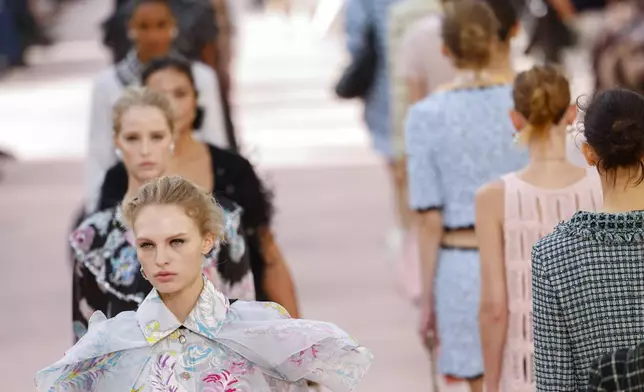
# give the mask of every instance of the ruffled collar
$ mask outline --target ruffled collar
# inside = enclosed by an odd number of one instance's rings
[[[574,214],[569,221],[561,223],[557,226],[556,231],[571,236],[575,236],[606,243],[639,243],[644,242],[644,211],[635,211],[623,213],[606,213],[581,211]]]
[[[213,341],[224,324],[230,305],[228,299],[204,276],[204,287],[195,306],[186,320],[183,326],[193,332]],[[148,343],[153,345],[172,334],[183,325],[165,305],[154,288],[141,304],[136,313],[138,324]]]

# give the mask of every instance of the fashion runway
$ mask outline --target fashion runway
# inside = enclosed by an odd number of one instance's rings
[[[336,102],[331,95],[333,81],[343,63],[343,51],[338,38],[320,39],[303,14],[288,21],[279,14],[244,16],[239,38],[239,60],[237,66],[236,117],[245,151],[277,194],[276,232],[294,274],[304,316],[338,323],[374,352],[376,361],[358,391],[430,391],[429,365],[415,335],[416,314],[413,308],[397,294],[393,279],[393,262],[386,248],[385,233],[394,224],[386,175],[377,158],[371,154],[366,133],[361,129],[360,110],[356,103]],[[58,33],[63,40],[50,49],[32,52],[33,66],[0,81],[0,147],[14,152],[20,161],[0,166],[0,255],[3,271],[0,275],[1,354],[0,361],[4,391],[33,391],[33,374],[59,357],[71,343],[71,274],[66,237],[82,196],[82,162],[86,140],[90,78],[107,63],[96,27],[108,10],[105,0],[87,0],[65,8]]]

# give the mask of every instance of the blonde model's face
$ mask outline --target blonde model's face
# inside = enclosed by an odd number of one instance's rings
[[[133,229],[136,241],[137,255],[146,277],[160,294],[171,294],[179,292],[195,284],[196,279],[201,279],[204,256],[215,246],[214,235],[210,234],[202,235],[194,219],[187,215],[183,207],[175,205],[150,205],[142,208],[133,223]]]
[[[124,112],[120,120],[120,129],[115,138],[116,147],[121,151],[123,162],[129,174],[142,183],[163,175],[171,160],[172,154],[173,135],[167,119],[161,109],[150,106],[135,106]]]

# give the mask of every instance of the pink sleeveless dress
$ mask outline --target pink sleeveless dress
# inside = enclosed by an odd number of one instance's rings
[[[599,178],[595,170],[589,168],[586,177],[571,185],[560,189],[544,189],[530,184],[520,179],[515,172],[503,177],[505,191],[504,250],[509,313],[508,330],[504,353],[500,385],[500,392],[535,392],[533,352],[532,319],[531,252],[533,245],[542,237],[550,233],[559,222],[567,220],[578,210],[594,211],[601,206],[602,198]]]

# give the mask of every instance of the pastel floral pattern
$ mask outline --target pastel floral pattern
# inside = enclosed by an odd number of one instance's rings
[[[229,371],[225,370],[220,373],[216,374],[210,374],[203,378],[203,382],[206,384],[214,384],[212,389],[208,388],[204,389],[210,392],[238,392],[235,386],[240,383],[238,379],[231,375]]]
[[[169,354],[160,354],[157,358],[152,371],[150,373],[148,385],[152,388],[152,391],[159,392],[178,392],[182,390],[175,380],[174,373],[176,362],[173,356]]]
[[[90,360],[77,363],[68,367],[59,380],[57,385],[60,390],[81,390],[86,391],[93,390],[97,381],[99,381],[116,363],[121,354],[120,352],[115,352],[98,357]],[[59,390],[52,387],[49,391],[52,392]]]
[[[117,256],[111,258],[112,271],[109,279],[116,284],[122,286],[127,286],[132,284],[139,273],[140,265],[137,258],[136,251],[133,247],[123,247]]]
[[[238,301],[232,303],[204,276],[204,288],[195,306],[185,322],[181,324],[165,305],[155,290],[148,295],[136,312],[125,312],[108,320],[100,311],[92,316],[87,334],[57,363],[37,374],[36,383],[39,392],[79,391],[90,392],[117,391],[169,392],[308,392],[306,380],[318,382],[333,391],[350,392],[365,375],[373,358],[369,351],[359,346],[344,332],[332,324],[306,320],[285,318],[280,306],[267,306],[262,303]]]
[[[75,247],[82,251],[87,252],[90,248],[92,244],[94,237],[96,233],[94,227],[85,227],[76,231],[72,235],[71,240],[75,245]]]

